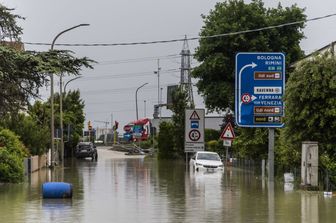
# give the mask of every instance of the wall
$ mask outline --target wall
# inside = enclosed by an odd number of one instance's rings
[[[44,154],[40,156],[33,156],[24,159],[25,175],[26,175],[39,170],[47,166],[47,154]]]

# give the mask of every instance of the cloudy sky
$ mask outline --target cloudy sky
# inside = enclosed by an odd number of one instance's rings
[[[132,0],[69,0],[0,0],[3,5],[15,9],[15,13],[25,17],[24,21],[18,22],[24,28],[23,42],[37,42],[50,43],[57,34],[67,28],[83,23],[90,23],[89,27],[81,27],[66,33],[59,38],[56,43],[113,43],[179,39],[185,36],[196,38],[203,24],[200,14],[208,14],[218,1],[212,0]],[[135,105],[135,89],[145,83],[149,83],[138,91],[139,119],[145,116],[152,117],[154,104],[158,102],[158,81],[157,76],[154,72],[158,66],[156,60],[160,59],[161,74],[160,79],[160,88],[162,88],[162,100],[166,101],[166,86],[179,83],[180,54],[183,42],[173,43],[132,46],[68,47],[58,46],[54,48],[71,50],[79,57],[86,56],[98,62],[92,70],[82,70],[82,78],[68,84],[67,89],[80,89],[82,97],[86,104],[85,108],[86,120],[91,120],[94,126],[104,127],[104,123],[94,121],[110,121],[112,115],[114,120],[119,120],[121,127],[136,118]],[[304,50],[309,53],[336,40],[336,16],[326,19],[308,23],[305,31],[306,39],[302,41],[301,45]],[[285,7],[295,3],[306,8],[306,15],[310,18],[336,13],[336,0],[302,0],[292,1],[286,0],[281,2]],[[25,48],[29,50],[46,51],[51,47],[25,44]],[[204,107],[201,97],[196,94],[197,89],[194,89],[196,107]],[[279,1],[271,0],[265,0],[265,6],[272,7],[277,5]],[[41,92],[43,98],[49,97],[50,88],[44,88]],[[189,46],[192,53],[197,45],[197,41],[189,41]],[[170,115],[169,111],[162,109],[162,116]],[[54,88],[59,89],[57,79]],[[192,60],[192,66],[197,65],[196,61]],[[65,82],[69,80],[74,77],[66,77]]]

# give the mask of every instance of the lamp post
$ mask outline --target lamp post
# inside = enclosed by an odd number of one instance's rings
[[[77,79],[82,78],[82,76],[78,76],[74,78],[73,78],[66,82],[66,84],[64,86],[63,92],[66,93],[66,88],[69,83]]]
[[[146,119],[146,100],[144,100],[144,116]]]
[[[55,149],[54,148],[54,81],[53,74],[50,74],[50,80],[51,88],[50,92],[51,96],[51,166],[53,166],[55,157],[54,156]],[[63,34],[69,31],[82,26],[87,26],[90,24],[81,24],[74,26],[64,30],[56,35],[52,42],[51,47],[51,51],[53,51],[56,40]],[[61,131],[61,149],[62,153],[61,156],[63,160],[63,148],[64,150],[63,141],[63,125],[62,114],[60,114],[60,119],[61,127],[60,125]],[[62,75],[60,75],[60,111],[62,111]]]
[[[144,86],[148,84],[149,83],[144,83],[144,84],[137,88],[136,91],[135,95],[136,107],[136,120],[138,120],[138,109],[137,96],[138,90]]]

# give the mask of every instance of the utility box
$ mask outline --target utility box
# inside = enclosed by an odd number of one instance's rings
[[[301,175],[301,185],[303,186],[314,187],[318,187],[318,142],[306,141],[302,143],[302,148]]]

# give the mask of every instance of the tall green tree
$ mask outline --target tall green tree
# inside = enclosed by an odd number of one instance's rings
[[[223,110],[228,107],[234,109],[235,55],[239,52],[284,52],[286,55],[286,65],[291,64],[304,56],[299,44],[304,37],[303,33],[304,23],[299,24],[261,31],[245,33],[213,38],[201,38],[199,42],[199,46],[196,50],[195,57],[201,64],[193,69],[192,75],[198,79],[197,86],[200,92],[204,97],[207,108],[211,110]],[[207,16],[203,15],[204,25],[200,33],[200,37],[250,30],[292,22],[305,20],[304,10],[294,5],[290,7],[283,8],[280,4],[277,8],[265,8],[262,0],[253,0],[250,4],[246,4],[243,0],[230,0],[216,4],[215,8]]]
[[[69,157],[72,153],[74,148],[77,144],[82,136],[83,132],[85,119],[84,110],[85,105],[80,95],[80,90],[74,90],[76,91],[71,91],[64,93],[63,98],[63,110],[64,130],[65,132],[64,137],[64,141],[66,141],[65,146],[65,154]],[[59,95],[57,95],[56,99],[58,103],[59,101]],[[59,112],[57,116],[59,117]],[[59,108],[59,104],[57,105]]]
[[[174,91],[172,99],[173,106],[172,104],[173,117],[172,115],[173,124],[174,128],[173,127],[174,137],[174,146],[176,149],[177,153],[179,157],[184,157],[184,153],[185,131],[185,109],[190,108],[188,105],[188,96],[186,91],[180,86]]]
[[[28,105],[29,99],[38,97],[39,92],[39,88],[43,86],[47,83],[49,74],[67,74],[78,75],[82,67],[92,68],[90,64],[92,61],[85,57],[81,58],[74,57],[70,51],[58,51],[54,50],[46,52],[32,52],[26,51],[12,47],[16,44],[20,45],[20,35],[22,34],[22,30],[17,24],[17,20],[23,17],[13,14],[11,10],[0,4],[0,41],[1,39],[0,48],[0,117],[8,112],[15,112],[26,107]]]
[[[303,54],[299,44],[304,37],[303,31],[304,23],[276,28],[260,31],[243,33],[211,38],[201,38],[199,42],[199,46],[196,50],[195,57],[201,64],[193,70],[192,75],[199,79],[197,86],[200,92],[204,96],[206,107],[210,110],[225,110],[227,107],[233,110],[235,102],[234,100],[235,80],[235,57],[238,52],[284,52],[286,56],[286,67],[288,68],[290,64],[302,58]],[[306,17],[304,10],[294,5],[290,7],[283,7],[279,4],[277,8],[265,8],[262,0],[253,0],[248,5],[242,0],[229,0],[217,4],[213,10],[207,16],[203,16],[204,22],[200,35],[202,37],[210,36],[227,33],[235,33],[241,31],[252,30],[260,28],[298,21],[304,21]],[[263,157],[268,151],[264,151],[267,146],[267,129],[239,129],[233,148],[241,150],[236,152],[241,155],[247,157]],[[257,149],[258,150],[251,149],[252,147]]]
[[[163,122],[160,123],[160,130],[158,136],[158,159],[162,160],[165,159],[175,159],[177,158],[177,154],[176,150],[174,146],[174,138],[173,129],[174,127],[172,123],[163,121],[165,122]]]
[[[336,61],[335,57],[328,54],[321,56],[317,56],[313,59],[302,62],[294,71],[291,75],[287,83],[285,99],[286,107],[286,117],[285,121],[286,127],[283,132],[283,139],[282,144],[285,146],[281,149],[287,151],[281,151],[288,154],[293,150],[300,154],[302,141],[317,141],[319,145],[319,152],[321,156],[322,165],[336,173],[336,152],[335,148],[336,136],[336,100],[335,96],[336,88]],[[291,162],[299,162],[296,159]],[[299,160],[300,156],[295,156]]]
[[[0,5],[0,17],[1,15],[0,24],[0,28],[1,26],[0,33],[0,39],[1,41],[8,40],[19,40],[22,33],[22,28],[17,25],[16,20],[19,19],[24,19],[20,16],[12,13],[13,9],[10,9],[1,4]]]
[[[84,113],[84,109],[85,105],[80,95],[80,91],[78,90],[63,93],[63,119],[64,133],[65,149],[65,153],[68,157],[72,154],[72,150],[79,141],[83,131],[85,118]],[[46,102],[35,101],[37,102],[29,108],[29,115],[35,119],[39,123],[43,126],[49,129],[50,119],[50,99]],[[55,112],[55,120],[60,120],[59,105],[60,99],[59,94],[55,94],[54,106]],[[48,131],[44,136],[47,140],[46,147],[50,144],[50,134]],[[59,129],[61,124],[57,121],[55,121],[55,128]]]
[[[185,109],[193,105],[188,105],[187,92],[180,86],[172,93],[172,104],[171,109],[173,112],[172,123],[162,122],[160,125],[160,130],[158,139],[159,155],[159,159],[171,159],[180,158],[184,157],[185,121]]]

